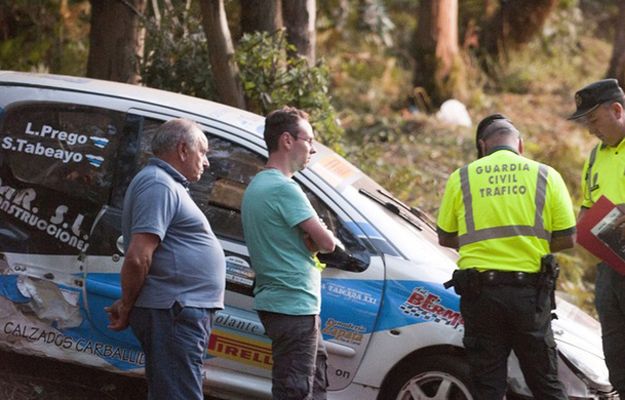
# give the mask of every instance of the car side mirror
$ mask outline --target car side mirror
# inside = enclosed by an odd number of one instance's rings
[[[330,253],[318,253],[317,256],[320,262],[325,263],[329,267],[352,272],[363,272],[369,267],[370,258],[368,254],[363,252],[363,253],[352,254],[348,251],[336,246],[334,251]]]

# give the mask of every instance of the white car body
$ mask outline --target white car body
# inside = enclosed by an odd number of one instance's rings
[[[262,136],[263,117],[209,101],[147,88],[82,78],[1,71],[0,82],[0,346],[12,351],[88,365],[124,374],[142,375],[142,353],[130,330],[119,333],[108,331],[104,307],[120,296],[119,273],[123,258],[119,245],[120,203],[129,180],[147,160],[149,134],[163,121],[182,116],[197,121],[209,137],[211,168],[191,191],[221,241],[227,257],[226,309],[218,313],[207,352],[205,367],[205,390],[213,396],[236,399],[271,398],[271,345],[252,307],[251,286],[254,279],[240,226],[239,199],[248,181],[262,166],[267,154]],[[322,276],[322,327],[329,354],[329,399],[355,400],[398,398],[401,390],[409,398],[466,398],[467,370],[462,343],[463,325],[456,293],[443,287],[455,268],[456,253],[438,246],[434,229],[343,158],[320,144],[308,168],[295,175],[323,219],[367,269],[358,273],[327,267]],[[557,319],[553,323],[560,356],[560,375],[570,396],[580,400],[614,398],[603,359],[598,323],[575,307],[560,299]],[[513,355],[508,366],[510,394],[530,396]]]

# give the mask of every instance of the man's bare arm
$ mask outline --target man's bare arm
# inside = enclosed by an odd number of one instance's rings
[[[322,253],[329,253],[335,250],[335,239],[333,233],[322,224],[317,217],[311,217],[298,225],[307,235],[312,243],[307,243],[307,245],[312,252],[318,251]],[[314,245],[312,249],[309,246]]]
[[[157,235],[146,233],[133,234],[121,269],[121,278],[122,298],[105,309],[109,315],[110,322],[108,328],[114,330],[124,330],[128,325],[128,320],[130,312],[137,298],[147,276],[152,261],[152,257],[154,252],[160,243],[160,239]]]

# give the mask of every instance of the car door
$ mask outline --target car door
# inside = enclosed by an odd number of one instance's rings
[[[2,116],[0,155],[0,228],[1,287],[10,288],[2,294],[16,306],[3,302],[2,315],[5,328],[3,332],[11,336],[19,336],[18,341],[28,338],[27,348],[36,348],[46,354],[61,353],[61,357],[74,358],[83,348],[84,338],[90,338],[91,327],[81,307],[84,284],[84,273],[81,260],[91,244],[90,229],[100,211],[110,198],[113,185],[116,153],[124,125],[124,114],[101,108],[81,105],[47,102],[25,102],[7,107]]]
[[[115,165],[111,172],[114,181],[108,201],[99,210],[90,227],[91,244],[82,257],[82,268],[84,279],[84,308],[91,327],[89,342],[85,343],[85,351],[93,352],[110,364],[123,371],[132,371],[143,367],[144,358],[139,343],[130,329],[117,332],[108,329],[108,318],[105,308],[121,297],[120,275],[124,253],[121,226],[121,211],[125,192],[134,175],[144,166],[151,155],[149,142],[156,129],[168,117],[162,116],[163,120],[145,117],[130,109],[124,116],[123,135],[121,135]]]

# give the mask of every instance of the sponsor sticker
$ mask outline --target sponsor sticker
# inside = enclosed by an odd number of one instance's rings
[[[444,306],[441,302],[441,297],[422,287],[416,287],[404,303],[400,305],[400,309],[404,314],[431,322],[441,323],[452,327],[460,331],[464,331],[464,321],[459,311]]]
[[[109,140],[103,137],[95,136],[90,136],[89,139],[93,142],[94,146],[98,147],[99,148],[104,148],[108,145],[109,141]]]
[[[309,167],[318,174],[333,187],[337,188],[345,186],[355,181],[360,175],[359,171],[348,162],[338,156],[333,154],[325,155],[318,161],[314,163]]]
[[[226,278],[227,282],[243,285],[251,288],[253,286],[255,275],[254,271],[250,267],[249,263],[240,257],[234,256],[226,256]]]
[[[260,322],[254,321],[248,319],[235,316],[222,311],[223,312],[218,313],[214,321],[215,325],[218,326],[234,329],[242,332],[256,335],[260,335],[264,334],[264,328]]]
[[[85,145],[91,142],[96,149],[105,149],[109,143],[109,139],[101,136],[83,134],[74,132],[69,132],[59,129],[55,129],[52,125],[42,124],[40,127],[34,126],[32,122],[28,122],[23,132],[30,138],[22,138],[5,136],[0,143],[0,147],[5,150],[53,159],[59,159],[63,164],[80,163],[86,158],[90,165],[99,168],[104,160],[104,158],[100,156],[89,154],[84,154],[67,149],[65,145],[71,146],[78,145]],[[41,141],[37,139],[46,139],[53,140],[61,144],[61,148],[52,146],[50,141]]]
[[[326,321],[325,326],[322,331],[323,334],[332,337],[338,341],[350,344],[361,345],[363,338],[363,334],[366,329],[364,326],[342,321],[338,321],[332,318],[331,318]]]
[[[335,283],[329,282],[323,282],[322,285],[322,289],[334,296],[339,296],[350,300],[355,302],[368,304],[371,305],[376,305],[379,299],[372,294],[364,291],[349,287]]]
[[[8,185],[2,185],[2,180],[0,177],[0,211],[20,221],[45,233],[63,243],[82,251],[86,251],[88,247],[88,235],[85,234],[81,236],[81,226],[84,220],[84,214],[77,214],[73,220],[67,218],[69,208],[65,205],[61,205],[57,206],[52,216],[47,219],[38,215],[39,209],[31,203],[36,199],[37,193],[34,188],[28,188],[19,190]]]
[[[73,133],[69,133],[63,130],[55,129],[51,126],[43,123],[40,129],[33,128],[32,122],[28,122],[24,134],[44,138],[48,138],[53,140],[57,140],[65,143],[69,145],[84,144],[88,142],[88,136],[83,134]]]
[[[83,161],[83,154],[67,150],[46,146],[39,142],[31,142],[25,139],[15,138],[7,136],[4,137],[0,146],[5,150],[24,153],[49,158],[58,159],[65,163],[78,163]]]
[[[265,369],[270,369],[272,365],[271,348],[270,343],[266,343],[235,335],[228,334],[216,328],[211,334],[208,346],[208,354],[213,356],[235,361]]]
[[[38,342],[55,346],[61,349],[85,353],[108,359],[114,359],[138,366],[143,366],[145,362],[144,352],[100,342],[86,338],[75,338],[64,334],[56,330],[51,329],[47,330],[36,326],[32,326],[11,321],[7,321],[2,328],[4,334],[23,339],[32,342]]]
[[[86,154],[86,157],[90,165],[95,166],[93,167],[99,168],[102,164],[104,160],[104,158],[100,156],[90,155],[92,154]]]

